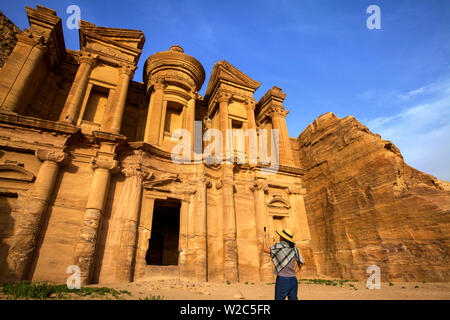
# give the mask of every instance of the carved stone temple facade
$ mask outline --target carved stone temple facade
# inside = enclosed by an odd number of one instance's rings
[[[17,43],[0,71],[0,189],[2,211],[9,211],[8,219],[2,214],[1,280],[26,279],[66,282],[68,265],[80,266],[82,283],[132,281],[144,276],[147,265],[178,265],[180,276],[205,281],[269,281],[273,276],[270,257],[262,251],[264,226],[274,239],[276,230],[287,226],[295,232],[297,243],[308,261],[310,257],[310,236],[303,198],[302,171],[294,154],[285,121],[287,112],[282,105],[285,95],[280,88],[274,87],[257,102],[252,94],[261,85],[225,61],[216,62],[204,98],[198,94],[205,80],[205,72],[201,63],[177,46],[150,56],[145,63],[143,84],[132,80],[145,40],[142,31],[99,27],[84,21],[79,24],[80,51],[65,49],[61,20],[52,9],[26,7],[30,28],[17,35]],[[279,128],[279,168],[277,174],[263,175],[258,164],[220,164],[208,165],[204,162],[177,164],[172,161],[171,152],[176,143],[170,136],[175,129],[187,129],[194,136],[195,120],[203,122],[202,132],[209,126],[225,133],[227,129]]]
[[[132,81],[145,40],[142,31],[102,27],[81,20],[79,29],[80,51],[66,49],[62,29],[62,21],[53,10],[39,6],[26,9],[30,26],[22,32],[10,23],[2,28],[2,37],[8,37],[9,50],[0,70],[0,283],[24,279],[66,283],[67,267],[75,265],[81,269],[81,284],[129,282],[146,277],[150,266],[176,266],[179,277],[203,281],[260,282],[273,281],[271,257],[263,252],[263,229],[267,229],[271,241],[275,240],[275,231],[290,227],[306,262],[302,277],[325,275],[342,278],[365,279],[367,265],[381,265],[383,279],[422,280],[442,281],[450,279],[448,264],[448,224],[450,195],[436,179],[407,166],[395,146],[371,132],[352,117],[340,119],[330,113],[320,117],[297,138],[289,137],[285,119],[288,112],[282,105],[286,94],[274,85],[258,102],[253,96],[260,84],[227,62],[219,61],[214,65],[204,97],[198,94],[205,82],[205,72],[200,62],[176,45],[148,57],[143,70],[143,82]],[[225,134],[228,129],[277,129],[279,133],[279,166],[276,172],[265,174],[262,162],[208,164],[204,161],[188,161],[179,165],[172,160],[171,152],[177,143],[171,136],[176,129],[186,129],[192,136],[192,155],[197,156],[206,146],[194,138],[209,128],[216,129]],[[418,199],[415,186],[424,190]],[[395,232],[399,225],[405,232]],[[245,156],[250,155],[247,142]]]

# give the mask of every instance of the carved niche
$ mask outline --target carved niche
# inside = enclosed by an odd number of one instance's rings
[[[273,194],[272,199],[267,202],[266,203],[270,220],[271,228],[274,231],[280,231],[286,228],[290,228],[290,219],[289,210],[291,206],[287,200],[283,198],[280,194]]]
[[[34,182],[36,176],[31,172],[25,169],[24,168],[24,164],[16,161],[11,161],[7,160],[2,164],[0,164],[0,180],[8,180],[26,182]]]

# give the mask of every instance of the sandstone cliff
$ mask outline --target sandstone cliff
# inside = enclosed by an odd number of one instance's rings
[[[366,268],[370,265],[378,265],[381,269],[381,281],[450,281],[449,263],[450,195],[448,184],[409,166],[405,163],[400,152],[394,144],[372,133],[352,116],[341,119],[330,112],[321,116],[306,128],[298,138],[298,155],[303,166],[307,171],[304,180],[308,192],[305,199],[312,240],[314,258],[320,274],[348,279],[367,279]]]
[[[0,67],[2,67],[7,58],[15,46],[17,41],[16,35],[22,31],[13,23],[0,11]]]

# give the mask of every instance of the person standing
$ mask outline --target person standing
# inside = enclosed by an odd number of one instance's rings
[[[277,276],[275,286],[275,300],[283,300],[287,297],[290,300],[298,300],[297,294],[298,290],[298,283],[296,275],[296,266],[300,270],[305,263],[299,250],[295,246],[293,239],[294,238],[292,232],[288,229],[284,229],[280,232],[276,231],[280,240],[269,248],[267,244],[267,235],[264,229],[264,252],[270,253],[273,262],[275,267],[274,271]]]

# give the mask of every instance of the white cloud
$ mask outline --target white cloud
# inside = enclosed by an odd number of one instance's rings
[[[377,118],[367,121],[367,125],[372,132],[380,134],[384,139],[391,140],[400,150],[406,162],[410,165],[422,171],[433,175],[440,179],[450,180],[450,79],[443,81],[434,83],[408,92],[403,96],[408,98],[408,103],[410,107],[406,108],[401,112],[390,116]]]
[[[421,87],[421,88],[407,92],[406,94],[399,94],[398,97],[401,100],[407,100],[415,96],[425,92],[426,87]]]
[[[425,91],[425,87],[421,87],[421,88],[414,90],[413,90],[409,92],[408,93],[409,96],[413,96],[424,92]]]

